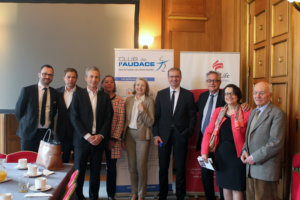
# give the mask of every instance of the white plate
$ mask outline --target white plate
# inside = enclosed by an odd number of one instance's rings
[[[35,185],[33,185],[28,188],[32,191],[37,191],[41,192],[50,190],[52,187],[49,185],[45,185],[47,186],[43,189],[37,189],[36,190]]]
[[[29,168],[27,166],[23,168],[22,168],[18,165],[14,167],[17,169],[22,170],[27,170]]]
[[[12,180],[11,178],[6,177],[6,179],[2,181],[0,181],[0,183],[3,183],[7,181]]]
[[[33,176],[34,175],[28,175],[27,172],[23,174],[25,175],[23,176],[33,177],[37,177],[42,175],[42,172],[37,172],[37,175]]]

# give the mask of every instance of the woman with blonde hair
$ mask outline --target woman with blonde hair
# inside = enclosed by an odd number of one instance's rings
[[[152,137],[152,128],[154,121],[154,101],[149,95],[149,86],[147,80],[143,78],[138,78],[134,84],[133,89],[133,96],[128,97],[125,102],[126,114],[125,126],[124,131],[123,137],[125,140],[126,148],[128,155],[128,165],[129,169],[132,188],[132,195],[131,200],[143,200],[146,195],[147,175],[147,165],[150,143]]]

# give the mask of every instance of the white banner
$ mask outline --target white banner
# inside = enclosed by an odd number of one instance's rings
[[[206,73],[209,71],[219,71],[222,75],[222,82],[220,87],[223,88],[228,84],[231,83],[235,84],[239,87],[240,77],[240,53],[234,52],[180,52],[180,68],[183,74],[183,79],[181,85],[187,89],[191,90],[198,89],[207,89],[206,82]]]
[[[133,89],[133,84],[137,77],[141,77],[146,78],[150,87],[150,95],[155,99],[157,91],[169,86],[167,75],[168,70],[174,66],[174,50],[153,50],[131,49],[115,49],[115,77],[118,95],[125,97],[132,95]],[[159,190],[159,178],[158,149],[153,145],[153,141],[151,141],[148,163],[148,171],[147,194],[152,193],[156,194]],[[127,154],[123,149],[121,157],[117,162],[117,196],[128,195],[131,191],[130,174],[129,176]],[[169,191],[172,187],[172,167],[171,166],[169,175]]]

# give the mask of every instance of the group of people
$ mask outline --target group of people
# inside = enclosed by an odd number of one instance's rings
[[[242,93],[236,85],[229,84],[221,91],[221,73],[214,71],[208,72],[206,80],[208,91],[201,94],[196,104],[193,94],[180,86],[182,75],[180,69],[176,68],[169,69],[168,74],[169,87],[158,92],[155,101],[149,94],[150,89],[147,80],[143,78],[137,78],[133,86],[133,95],[124,99],[116,94],[116,84],[113,76],[108,75],[103,78],[99,89],[100,77],[100,70],[96,67],[87,67],[85,73],[86,88],[81,88],[76,85],[78,77],[77,71],[72,68],[66,68],[64,78],[65,86],[56,90],[50,87],[54,74],[54,68],[49,65],[43,65],[38,73],[39,83],[23,88],[16,105],[16,116],[19,122],[18,135],[21,139],[21,150],[38,151],[39,143],[44,136],[48,128],[56,129],[57,135],[62,144],[62,158],[64,162],[69,162],[71,149],[74,149],[74,158],[75,168],[79,170],[75,195],[76,199],[85,199],[82,191],[87,163],[90,162],[90,174],[89,199],[97,199],[100,185],[100,171],[103,151],[105,151],[107,166],[107,189],[108,199],[114,200],[116,191],[116,163],[121,154],[121,148],[126,149],[128,156],[128,165],[132,189],[131,200],[143,200],[146,195],[148,155],[151,139],[158,148],[159,160],[159,200],[166,200],[168,195],[168,172],[172,150],[174,154],[176,169],[176,197],[180,200],[184,199],[186,195],[186,158],[189,138],[193,133],[197,118],[196,113],[199,112],[199,127],[197,133],[196,151],[201,149],[202,158],[206,161],[210,156],[214,161],[216,168],[216,179],[221,192],[221,199],[243,199],[243,193],[246,189],[247,199],[270,199],[270,193],[276,198],[277,182],[280,176],[280,162],[285,132],[285,115],[281,110],[271,103],[272,90],[268,83],[262,82],[256,84],[253,91],[253,98],[257,107],[251,111],[248,103],[241,104]],[[216,199],[214,191],[213,172],[202,167],[201,173],[206,199]],[[211,135],[215,136],[214,149],[210,148]]]

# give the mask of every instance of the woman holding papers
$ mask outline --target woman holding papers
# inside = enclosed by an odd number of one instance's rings
[[[201,151],[202,157],[206,162],[207,160],[210,147],[209,142],[212,135],[216,135],[214,143],[216,148],[210,150],[215,152],[216,179],[217,185],[223,189],[225,199],[243,200],[243,192],[246,188],[245,166],[239,158],[245,141],[245,134],[250,111],[245,112],[241,109],[240,102],[242,95],[240,90],[235,84],[229,84],[224,88],[223,97],[226,103],[225,107],[216,108],[212,115],[211,120],[205,131],[203,138]]]
[[[143,78],[138,78],[134,84],[133,92],[134,96],[127,97],[125,104],[126,112],[126,118],[124,131],[123,138],[125,139],[126,147],[128,155],[128,165],[129,169],[132,188],[132,195],[131,200],[137,200],[135,199],[143,200],[146,194],[147,176],[147,165],[150,142],[152,138],[152,128],[154,121],[154,101],[149,95],[149,86],[147,80]]]

